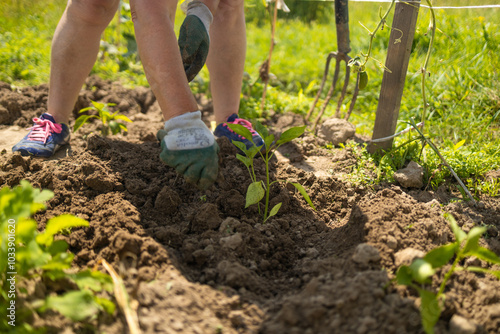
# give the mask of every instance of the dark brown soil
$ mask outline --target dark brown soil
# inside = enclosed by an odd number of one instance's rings
[[[451,194],[445,185],[437,191],[406,190],[394,185],[377,186],[373,189],[349,184],[341,177],[357,163],[350,150],[322,150],[316,137],[309,135],[285,146],[272,164],[272,179],[294,180],[304,185],[317,209],[313,211],[295,190],[280,183],[272,188],[271,205],[282,202],[280,212],[264,225],[255,206],[244,210],[246,189],[250,181],[246,168],[235,158],[236,150],[226,139],[220,139],[220,175],[215,185],[205,192],[197,190],[160,161],[155,132],[163,126],[161,113],[150,90],[145,88],[131,90],[90,77],[73,113],[93,100],[117,103],[117,107],[134,121],[127,134],[104,138],[98,135],[96,122],[73,134],[70,147],[48,160],[21,157],[6,150],[0,156],[0,185],[15,186],[24,178],[38,187],[50,189],[55,193],[45,212],[35,215],[41,229],[52,216],[68,212],[88,220],[91,226],[74,230],[66,239],[79,267],[92,267],[101,259],[107,260],[122,274],[131,296],[137,300],[140,327],[145,333],[422,333],[417,291],[394,284],[397,253],[410,249],[425,251],[452,241],[454,237],[441,213],[450,211],[466,231],[476,225],[489,225],[488,235],[480,242],[500,255],[500,199],[484,197],[477,207],[461,201],[450,204]],[[446,306],[436,328],[437,333],[457,333],[456,327],[450,325],[451,316],[460,315],[475,325],[475,333],[498,333],[500,328],[500,282],[492,277],[460,271],[453,276],[446,289]],[[7,84],[0,86],[0,131],[29,126],[31,118],[46,110],[47,86],[40,86],[11,91]],[[80,333],[102,332],[127,333],[127,324],[118,311],[113,317],[102,316],[86,325],[74,324],[52,314],[37,316],[34,324],[48,326],[49,332]],[[268,123],[274,132],[300,122],[300,117],[285,114]],[[256,170],[261,177],[264,173],[264,164],[258,159]],[[212,116],[208,107],[203,115],[208,123]],[[440,272],[433,282],[435,288],[440,282]]]

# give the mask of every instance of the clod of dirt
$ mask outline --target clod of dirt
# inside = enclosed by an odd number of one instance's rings
[[[411,161],[406,168],[398,170],[394,174],[394,179],[402,186],[406,188],[421,188],[423,185],[423,169],[417,162]]]
[[[178,209],[179,206],[182,202],[180,197],[176,191],[165,185],[158,195],[154,204],[155,209],[165,214],[169,215],[175,213]]]
[[[357,246],[354,253],[352,257],[352,260],[358,264],[367,265],[371,262],[376,262],[380,261],[381,258],[378,249],[377,249],[371,245],[364,243],[362,243]]]
[[[225,234],[229,234],[227,235],[234,233],[235,228],[242,224],[237,220],[235,218],[229,217],[222,222],[219,228],[219,231]]]
[[[450,333],[459,334],[472,334],[476,333],[476,326],[474,322],[456,314],[454,315],[453,315],[450,321]]]
[[[400,251],[394,254],[395,260],[395,265],[398,267],[402,265],[410,265],[413,261],[414,260],[418,258],[423,258],[425,254],[424,252],[413,248],[407,248],[405,249]]]
[[[222,247],[225,247],[234,250],[239,247],[242,244],[243,240],[242,235],[241,233],[237,233],[231,236],[221,238],[219,242]]]
[[[218,229],[222,221],[219,215],[217,208],[218,207],[211,203],[206,203],[200,207],[200,211],[196,215],[192,223],[192,231],[202,232],[208,230],[213,230]]]
[[[332,143],[333,145],[337,145],[341,143],[344,143],[355,134],[356,127],[351,123],[345,120],[336,118],[330,118],[325,121],[321,126],[318,132],[318,136],[323,139],[327,141]]]

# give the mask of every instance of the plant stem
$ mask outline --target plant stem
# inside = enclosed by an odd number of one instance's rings
[[[455,259],[450,270],[446,273],[442,283],[441,282],[440,288],[436,296],[438,299],[444,292],[444,290],[447,282],[450,278],[451,276],[454,272],[456,267],[462,258],[462,250],[461,248]]]
[[[426,56],[423,67],[421,70],[422,78],[421,82],[421,86],[423,102],[423,108],[421,120],[422,124],[422,131],[424,131],[426,114],[427,112],[427,103],[425,87],[425,81],[427,73],[427,68],[430,58],[433,46],[435,34],[435,14],[430,0],[426,0],[430,10],[431,14],[431,35],[429,43],[429,47]]]
[[[446,160],[441,154],[438,149],[433,143],[431,140],[424,136],[423,132],[421,131],[415,123],[413,119],[410,119],[410,124],[412,125],[422,138],[435,152],[441,160],[444,165],[448,168],[450,172],[464,190],[471,201],[475,204],[477,203],[465,185],[455,172],[452,167],[448,164]]]
[[[385,22],[387,17],[394,6],[396,0],[392,0],[392,1],[388,9],[383,16],[377,26],[373,32],[370,32],[370,39],[368,52],[365,56],[364,54],[365,60],[361,67],[364,67],[368,61],[369,60],[372,49],[374,37],[375,37],[376,33]]]
[[[270,189],[270,184],[269,165],[269,161],[270,159],[268,155],[268,152],[266,152],[265,167],[266,165],[266,195],[265,204],[264,221],[268,220],[267,219],[269,205]]]

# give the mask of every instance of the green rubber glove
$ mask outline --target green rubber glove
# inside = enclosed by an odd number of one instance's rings
[[[186,181],[195,185],[202,190],[208,189],[216,180],[218,173],[218,157],[219,147],[212,133],[201,119],[201,112],[197,111],[184,114],[173,118],[165,122],[165,130],[158,130],[157,137],[161,142],[161,148],[160,159],[185,177]]]
[[[188,4],[186,13],[187,15],[181,26],[179,36],[178,43],[180,50],[185,72],[189,82],[193,80],[203,67],[206,61],[208,54],[210,41],[209,34],[209,29],[210,25],[213,20],[213,16],[208,7],[199,1],[193,1]]]

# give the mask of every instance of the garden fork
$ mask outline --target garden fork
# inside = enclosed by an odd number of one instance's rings
[[[348,0],[335,0],[335,14],[337,37],[337,46],[338,50],[335,52],[330,52],[327,57],[324,74],[320,88],[312,105],[306,117],[306,122],[308,122],[314,110],[322,92],[327,78],[331,59],[336,58],[336,63],[334,75],[332,83],[322,107],[317,117],[314,122],[313,131],[315,131],[318,123],[323,115],[328,104],[333,95],[339,76],[341,62],[344,61],[346,66],[346,72],[342,91],[338,101],[335,116],[336,118],[340,118],[340,109],[346,94],[350,76],[350,68],[348,64],[351,58],[348,54],[351,50],[349,36]],[[356,101],[358,90],[358,84],[357,82],[356,87],[349,111],[345,117],[346,121],[349,117]]]

